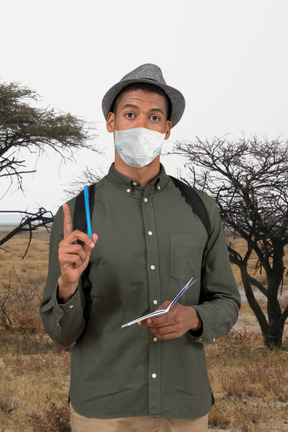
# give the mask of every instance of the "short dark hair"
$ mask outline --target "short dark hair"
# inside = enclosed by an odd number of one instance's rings
[[[111,108],[111,112],[116,113],[118,106],[119,101],[123,94],[124,94],[131,91],[137,90],[141,90],[145,92],[151,92],[156,93],[164,97],[165,101],[166,109],[166,120],[169,120],[171,115],[172,107],[171,102],[164,90],[156,85],[148,83],[140,83],[136,82],[129,85],[124,88],[117,96],[114,100],[112,105]]]

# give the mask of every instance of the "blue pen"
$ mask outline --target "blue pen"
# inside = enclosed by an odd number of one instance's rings
[[[84,197],[86,214],[87,228],[87,233],[92,239],[92,232],[91,221],[90,212],[89,199],[88,188],[85,184],[84,189]]]

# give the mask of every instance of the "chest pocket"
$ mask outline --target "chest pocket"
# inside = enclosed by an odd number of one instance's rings
[[[189,280],[192,276],[199,279],[201,271],[201,265],[203,253],[205,245],[205,241],[200,235],[172,234],[169,235],[170,245],[170,276],[174,278],[179,279],[184,282]]]

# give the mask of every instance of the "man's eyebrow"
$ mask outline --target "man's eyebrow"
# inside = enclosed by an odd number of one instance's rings
[[[154,113],[154,111],[162,113],[164,116],[165,114],[161,108],[153,108],[149,111],[153,111]]]

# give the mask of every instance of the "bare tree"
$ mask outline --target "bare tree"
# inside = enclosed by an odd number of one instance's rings
[[[79,193],[80,193],[84,186],[84,185],[88,185],[99,182],[104,176],[105,174],[101,171],[103,170],[97,171],[93,169],[86,167],[83,172],[81,176],[73,177],[65,191],[66,194],[68,199],[73,197]]]
[[[283,142],[279,139],[271,141],[267,139],[260,140],[255,137],[248,139],[244,137],[236,141],[229,141],[225,138],[203,141],[198,138],[193,142],[176,142],[175,152],[184,155],[189,159],[188,165],[193,185],[205,191],[216,199],[226,228],[230,229],[234,234],[242,237],[246,242],[245,253],[241,254],[233,248],[232,243],[228,244],[231,262],[237,265],[240,270],[246,297],[259,323],[266,347],[273,348],[281,348],[285,321],[288,316],[288,306],[281,306],[279,299],[280,291],[288,288],[283,286],[284,274],[284,251],[288,241],[288,142]],[[266,298],[267,310],[265,314],[255,294],[255,290],[260,290]],[[267,284],[261,283],[255,276],[255,270],[260,268],[266,273]],[[257,257],[254,274],[251,274],[251,263],[253,255]]]
[[[17,213],[21,214],[22,218],[18,226],[16,227],[2,238],[0,240],[0,248],[9,240],[15,236],[18,233],[25,231],[29,231],[29,238],[27,246],[25,251],[22,257],[23,259],[27,253],[32,240],[33,231],[37,230],[40,227],[44,227],[49,230],[52,224],[54,218],[53,214],[49,211],[45,210],[44,208],[40,208],[36,213],[32,213],[25,211],[11,211],[11,213]],[[4,212],[0,211],[0,213],[10,213],[8,210]]]
[[[75,149],[86,148],[93,151],[97,151],[95,147],[89,142],[95,135],[93,126],[89,125],[84,121],[67,113],[58,113],[53,109],[44,109],[36,107],[39,97],[36,92],[26,87],[22,87],[15,83],[1,83],[0,88],[0,178],[10,181],[7,191],[1,187],[0,200],[12,186],[22,189],[23,175],[36,171],[26,169],[26,159],[32,154],[39,157],[49,149],[60,156],[62,163],[73,159]],[[12,236],[21,230],[29,229],[32,236],[32,231],[43,225],[48,226],[48,218],[53,221],[53,216],[44,216],[47,211],[41,208],[35,214],[19,211],[24,217]],[[7,236],[0,241],[0,245],[9,240],[11,236]]]

